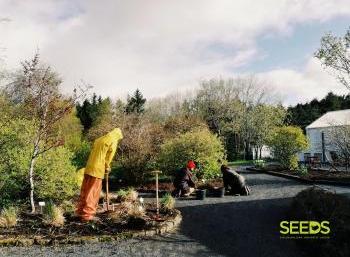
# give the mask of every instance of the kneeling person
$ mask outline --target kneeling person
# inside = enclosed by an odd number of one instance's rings
[[[221,171],[223,175],[223,180],[225,189],[229,191],[233,195],[237,194],[242,195],[248,195],[250,194],[250,190],[248,186],[246,186],[245,180],[243,176],[239,174],[235,171],[231,169],[227,166],[226,165],[222,165],[221,167]]]
[[[186,167],[179,170],[176,175],[173,183],[175,188],[173,195],[177,197],[182,196],[189,196],[193,191],[194,193],[195,184],[193,180],[193,176],[192,172],[195,168],[196,166],[194,162],[195,161],[188,161],[188,162]]]

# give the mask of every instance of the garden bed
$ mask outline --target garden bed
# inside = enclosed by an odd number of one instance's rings
[[[216,197],[218,194],[218,190],[219,190],[224,187],[223,181],[220,177],[216,179],[212,179],[205,182],[198,182],[197,185],[197,189],[202,190],[206,190],[206,196],[212,197]],[[171,193],[174,189],[174,187],[172,183],[164,182],[160,183],[159,184],[159,193],[160,197],[161,197],[167,193]],[[141,193],[155,193],[156,189],[156,187],[154,183],[150,183],[141,186],[137,188],[137,191]]]
[[[79,218],[74,215],[74,203],[57,206],[50,201],[37,213],[32,214],[14,207],[4,208],[0,214],[0,246],[17,245],[29,245],[36,244],[45,245],[109,241],[122,239],[126,237],[149,236],[167,231],[171,231],[180,222],[181,218],[180,212],[174,208],[175,200],[169,195],[165,195],[161,200],[160,210],[158,215],[156,209],[156,205],[153,201],[145,203],[143,199],[138,197],[138,192],[131,188],[118,190],[117,192],[109,193],[110,203],[110,210],[106,211],[104,198],[105,194],[101,192],[100,201],[101,204],[97,207],[96,220],[88,222],[81,222]]]
[[[60,227],[51,226],[44,223],[42,214],[35,214],[21,213],[17,225],[9,228],[0,228],[0,246],[15,246],[19,245],[26,246],[35,244],[44,245],[67,244],[75,244],[92,242],[113,241],[131,237],[150,236],[172,230],[181,222],[181,213],[177,210],[161,211],[157,218],[154,204],[148,204],[145,214],[141,217],[135,216],[120,216],[112,211],[106,212],[101,212],[96,215],[101,221],[95,222],[82,222],[72,215],[66,215],[64,225]]]
[[[155,192],[156,188],[156,186],[155,182],[150,183],[152,182],[141,185],[135,189],[139,192]],[[158,185],[158,189],[159,191],[168,192],[172,192],[174,189],[173,183],[169,182],[160,182]]]
[[[308,170],[307,174],[301,174],[296,171],[286,170],[277,165],[270,165],[263,168],[252,168],[254,167],[247,168],[247,170],[267,173],[271,175],[281,176],[282,177],[294,179],[307,183],[333,184],[336,185],[350,185],[350,172],[338,171],[331,171],[315,169]]]

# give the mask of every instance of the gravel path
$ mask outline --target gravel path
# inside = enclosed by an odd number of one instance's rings
[[[246,171],[242,171],[252,189],[252,195],[235,197],[229,196],[222,198],[208,198],[202,201],[192,200],[177,200],[177,206],[183,214],[183,221],[177,232],[146,239],[132,239],[117,243],[110,243],[83,245],[70,245],[58,247],[42,247],[36,246],[28,248],[24,247],[0,248],[0,256],[24,256],[28,257],[51,256],[59,257],[64,256],[147,256],[228,256],[262,257],[266,256],[270,257],[281,256],[286,257],[293,256],[305,256],[295,245],[294,241],[279,239],[279,222],[287,218],[287,209],[292,197],[299,192],[310,186],[301,184],[299,182],[269,175]],[[350,188],[321,185],[321,187],[343,194],[350,195]]]

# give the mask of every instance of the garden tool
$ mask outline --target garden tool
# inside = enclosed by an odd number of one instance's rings
[[[109,201],[109,173],[107,170],[105,173],[106,192],[106,199],[107,211],[109,211],[110,204]]]

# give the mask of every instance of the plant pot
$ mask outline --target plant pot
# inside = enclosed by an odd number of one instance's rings
[[[224,197],[225,193],[225,188],[223,187],[221,188],[219,188],[215,189],[214,194],[215,197],[220,197],[220,198]]]
[[[197,190],[196,193],[196,199],[200,200],[204,200],[206,196],[206,191],[205,189],[203,190]]]

